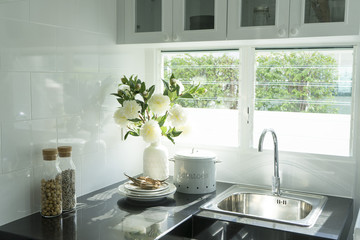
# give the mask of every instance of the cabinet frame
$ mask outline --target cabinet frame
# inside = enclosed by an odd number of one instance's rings
[[[173,41],[198,41],[221,40],[226,40],[227,26],[226,27],[227,13],[227,0],[214,0],[214,29],[194,30],[185,30],[185,15],[186,17],[185,8],[186,0],[174,0],[173,5]]]
[[[167,42],[171,40],[172,34],[172,14],[173,16],[172,7],[172,0],[162,0],[162,7],[161,16],[162,14],[161,23],[161,31],[151,32],[135,32],[136,18],[136,0],[125,0],[125,4],[124,8],[125,12],[125,43],[150,43]]]
[[[359,19],[358,14],[356,10],[360,10],[360,0],[345,0],[345,11],[344,22],[334,22],[312,23],[305,23],[305,0],[291,0],[290,5],[290,18],[289,33],[289,37],[313,37],[334,36],[359,35]]]
[[[289,11],[289,0],[276,0],[275,15],[275,25],[260,26],[241,27],[242,9],[242,0],[228,0],[228,26],[227,39],[231,40],[248,39],[265,39],[284,38],[288,37]],[[286,14],[280,14],[284,12]]]

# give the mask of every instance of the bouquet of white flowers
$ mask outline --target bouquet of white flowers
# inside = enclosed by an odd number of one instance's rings
[[[187,125],[187,117],[185,112],[181,106],[175,103],[178,98],[194,98],[194,95],[204,93],[206,90],[199,85],[192,84],[186,91],[181,82],[175,79],[173,74],[168,82],[163,80],[164,86],[164,90],[163,94],[154,94],[155,90],[155,85],[147,89],[145,82],[141,81],[137,76],[132,76],[128,78],[124,76],[119,84],[117,93],[111,94],[116,96],[118,101],[121,106],[116,111],[114,115],[115,122],[122,127],[127,127],[128,131],[125,135],[125,140],[129,135],[136,136],[142,136],[145,142],[151,143],[159,141],[161,136],[166,136],[174,144],[174,137],[179,136],[182,132],[181,130]]]

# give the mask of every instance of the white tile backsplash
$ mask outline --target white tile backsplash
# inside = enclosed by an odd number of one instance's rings
[[[55,71],[56,69],[55,63],[56,37],[56,31],[53,27],[27,22],[14,21],[2,19],[0,19],[1,46],[0,51],[1,57],[0,70],[5,71]]]
[[[0,18],[11,18],[9,19],[28,21],[29,19],[29,0],[21,0],[17,1],[0,1]]]
[[[47,148],[56,148],[57,146],[57,136],[56,119],[54,118],[48,118],[46,119],[33,120],[32,123],[32,165],[35,166],[41,165],[43,161],[42,153],[42,149]]]
[[[62,77],[62,73],[31,73],[31,84],[32,106],[32,119],[47,118],[53,118],[58,117],[64,115],[64,91]]]
[[[57,6],[57,0],[29,0],[30,2],[30,21],[45,24],[55,25],[58,23],[57,18],[58,7]]]
[[[3,122],[2,127],[2,159],[2,172],[7,173],[25,169],[32,166],[31,156],[32,150],[31,125],[31,121],[19,121],[15,122]]]
[[[78,1],[80,6],[81,6],[78,10],[77,14],[77,18],[76,22],[77,22],[79,28],[85,30],[95,32],[100,32],[99,29],[99,10],[101,5],[104,4],[102,0],[76,0]]]
[[[31,179],[32,175],[30,170],[26,169],[21,171],[10,173],[0,175],[0,187],[1,203],[2,207],[0,207],[0,225],[4,224],[10,221],[15,220],[24,216],[29,215],[32,211],[32,203],[33,195],[31,183]]]
[[[28,0],[0,1],[0,161],[0,225],[35,212],[39,211],[39,186],[42,169],[42,148],[71,145],[73,149],[73,159],[77,169],[76,184],[78,196],[124,179],[123,171],[138,175],[141,171],[141,160],[137,159],[135,164],[130,164],[128,159],[140,154],[139,151],[125,153],[128,148],[136,148],[138,144],[130,143],[126,145],[121,141],[121,137],[111,132],[117,128],[112,120],[112,112],[117,106],[116,99],[108,94],[114,92],[122,74],[135,74],[144,75],[143,64],[137,65],[139,59],[144,58],[144,49],[139,48],[132,54],[124,48],[116,45],[116,0]],[[105,54],[111,53],[112,57],[106,59],[100,72],[100,59],[104,59]],[[107,111],[106,117],[102,117],[103,111]]]
[[[0,120],[6,121],[21,120],[30,120],[31,116],[31,106],[30,83],[30,73],[24,72],[0,72],[0,79],[2,79],[0,82],[0,107],[2,110]]]
[[[57,64],[57,71],[62,72],[98,72],[99,66],[98,61],[99,63],[98,44],[99,34],[73,29],[57,28],[57,54],[56,58]]]

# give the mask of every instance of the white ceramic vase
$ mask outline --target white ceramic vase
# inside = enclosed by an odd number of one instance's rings
[[[143,155],[143,175],[154,179],[161,180],[165,179],[169,177],[169,168],[168,151],[166,147],[164,146],[159,142],[154,142],[145,148]]]

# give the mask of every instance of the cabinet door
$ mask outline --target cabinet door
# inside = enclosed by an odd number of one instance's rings
[[[326,36],[359,35],[359,20],[360,0],[291,0],[290,7],[290,16],[289,37],[303,37]]]
[[[278,38],[288,37],[289,9],[289,0],[228,0],[228,39],[255,39]]]
[[[173,5],[173,41],[194,41],[217,40],[226,40],[226,12],[227,0],[174,0]]]
[[[172,1],[168,0],[125,0],[125,43],[145,43],[164,42],[171,41],[172,29]]]

